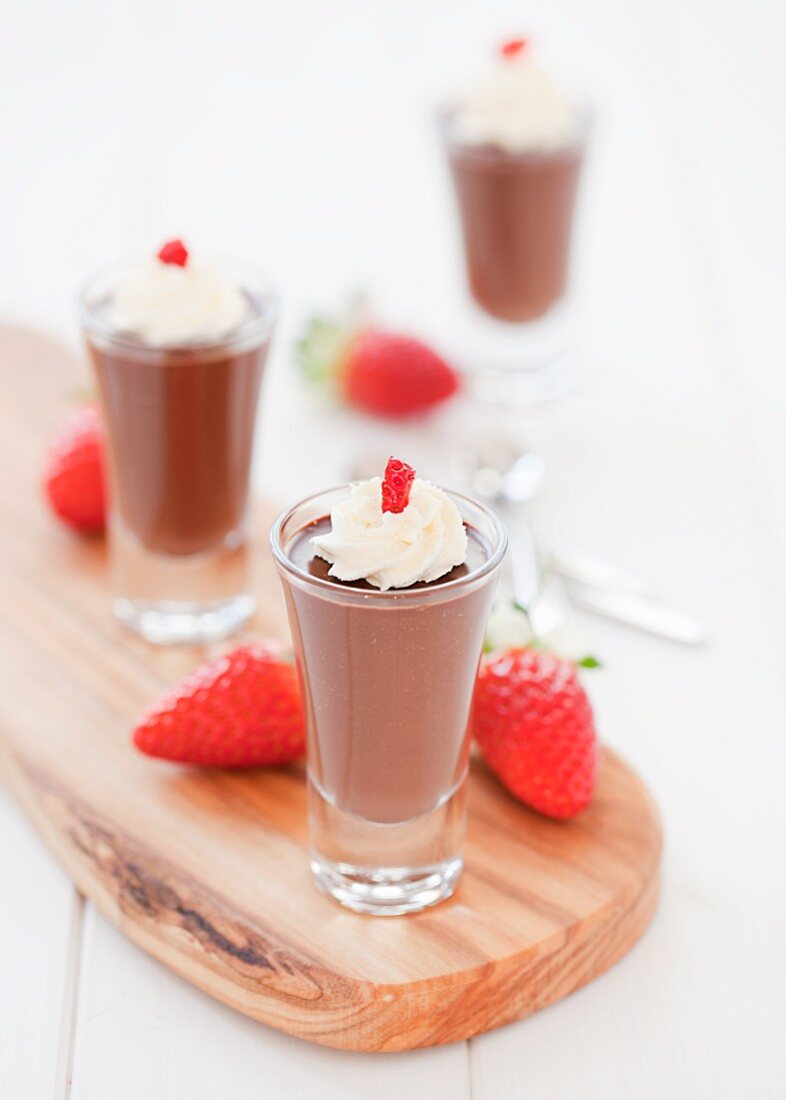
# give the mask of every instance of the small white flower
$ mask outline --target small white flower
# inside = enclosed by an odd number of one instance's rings
[[[528,645],[533,641],[534,637],[528,617],[524,611],[507,600],[501,600],[494,605],[489,620],[486,635],[486,648],[490,650],[514,647],[523,647]]]

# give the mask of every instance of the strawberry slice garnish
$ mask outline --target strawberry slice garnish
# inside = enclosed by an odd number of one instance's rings
[[[415,477],[415,470],[402,460],[390,457],[386,466],[384,478],[382,484],[382,512],[400,513],[408,506],[411,487]]]
[[[500,56],[506,59],[512,59],[522,54],[527,48],[529,44],[529,40],[525,37],[519,37],[507,41],[499,47],[499,52]]]
[[[185,267],[189,256],[188,251],[181,239],[177,238],[166,242],[157,253],[157,257],[162,263]]]

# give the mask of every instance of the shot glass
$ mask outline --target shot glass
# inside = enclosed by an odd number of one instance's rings
[[[110,498],[109,532],[114,614],[131,629],[154,643],[207,642],[234,632],[255,610],[248,578],[247,512],[251,463],[260,383],[277,312],[276,297],[266,279],[248,265],[227,262],[222,265],[248,298],[248,319],[221,338],[155,346],[112,328],[108,320],[112,292],[131,265],[122,264],[103,270],[88,282],[81,296],[82,326],[101,397],[108,439]]]
[[[478,397],[497,403],[527,406],[564,394],[576,385],[580,372],[572,349],[574,321],[569,295],[574,216],[590,126],[589,112],[585,111],[574,138],[561,147],[545,151],[511,152],[498,146],[466,143],[454,131],[452,109],[438,116],[443,147],[452,178],[462,238],[468,288],[475,307],[462,318],[456,345],[456,361],[463,361],[472,375],[472,389]]]
[[[349,493],[346,486],[311,497],[280,516],[271,531],[271,546],[283,588],[305,703],[308,737],[307,763],[311,867],[316,885],[345,906],[368,914],[403,915],[437,903],[453,893],[462,871],[462,844],[465,831],[470,709],[490,603],[508,541],[503,527],[493,512],[459,494],[449,493],[465,522],[477,563],[456,579],[385,591],[313,576],[306,564],[308,538],[326,526],[332,507]]]

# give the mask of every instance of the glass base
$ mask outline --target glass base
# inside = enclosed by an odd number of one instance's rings
[[[559,398],[574,389],[580,380],[579,360],[573,350],[576,346],[575,319],[567,302],[561,301],[540,318],[520,323],[501,321],[486,314],[474,304],[453,318],[450,332],[444,332],[443,346],[453,351],[453,359],[465,371],[469,393],[479,401],[510,406],[527,407]]]
[[[463,865],[461,853],[466,821],[466,776],[429,811],[407,820],[388,822],[373,821],[339,808],[324,794],[311,777],[309,781],[309,818],[311,849],[311,866],[317,887],[345,906],[367,914],[394,915],[415,912],[444,900],[455,890]]]
[[[149,642],[162,645],[171,644],[203,644],[219,640],[235,632],[251,617],[255,609],[255,600],[248,594],[240,594],[224,600],[207,603],[197,603],[181,601],[147,601],[118,597],[113,602],[114,613],[123,624]]]
[[[569,354],[555,356],[550,359],[517,368],[499,368],[489,367],[474,372],[470,377],[470,388],[473,395],[482,402],[526,407],[565,396],[577,386],[579,377],[577,363]]]
[[[315,855],[311,858],[311,868],[316,886],[345,906],[357,912],[381,916],[393,916],[416,912],[439,903],[452,895],[462,872],[463,860],[459,857],[426,868],[389,868],[379,871],[343,863],[332,863]]]
[[[151,550],[128,528],[116,510],[111,517],[111,565],[114,613],[124,625],[150,642],[157,644],[206,644],[226,637],[241,627],[253,613],[256,606],[249,576],[249,552],[242,528],[228,532],[218,543],[192,553],[177,554]]]

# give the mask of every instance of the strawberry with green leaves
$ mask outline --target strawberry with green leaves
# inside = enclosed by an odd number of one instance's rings
[[[298,346],[298,356],[305,376],[315,384],[333,383],[347,403],[375,416],[390,418],[403,418],[428,412],[454,395],[459,388],[459,376],[448,363],[422,341],[408,335],[390,331],[373,324],[358,322],[345,324],[324,318],[315,318],[310,321]]]
[[[472,722],[473,736],[487,764],[511,793],[529,807],[556,819],[569,819],[584,811],[591,801],[596,785],[598,747],[591,704],[580,682],[575,664],[535,646],[507,648],[495,651],[483,660],[476,685]]]
[[[514,796],[535,810],[555,818],[571,818],[588,806],[595,789],[598,748],[591,705],[578,676],[578,670],[600,668],[597,658],[583,655],[574,632],[564,626],[543,638],[536,637],[527,608],[504,599],[496,604],[488,624],[483,658],[476,687],[473,716],[473,733],[480,751],[500,780]]]

